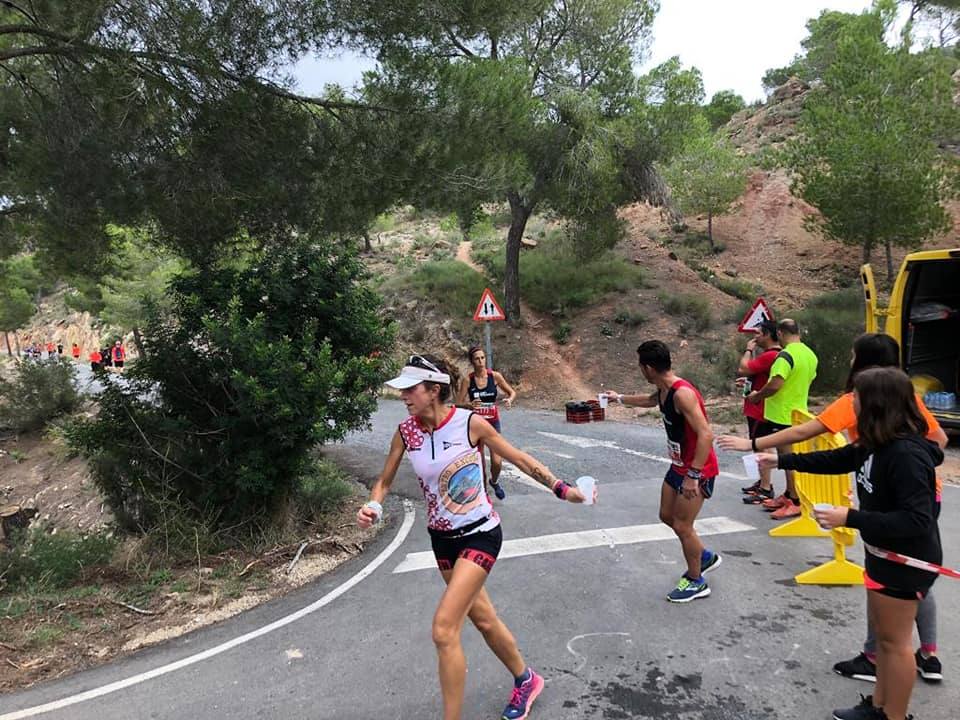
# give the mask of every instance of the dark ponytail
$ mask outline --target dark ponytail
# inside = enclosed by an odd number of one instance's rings
[[[460,372],[455,363],[441,359],[435,355],[427,354],[421,354],[421,357],[432,364],[443,373],[450,376],[450,384],[448,385],[428,381],[424,381],[423,385],[429,390],[434,386],[439,387],[439,398],[441,402],[446,402],[454,396],[456,391],[460,386],[461,380]]]

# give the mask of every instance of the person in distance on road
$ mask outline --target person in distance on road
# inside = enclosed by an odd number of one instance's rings
[[[531,456],[514,448],[487,422],[469,410],[449,405],[452,387],[457,385],[455,366],[430,355],[412,355],[400,375],[386,384],[400,391],[409,414],[394,433],[384,468],[371,489],[369,501],[356,513],[359,526],[365,529],[381,519],[384,502],[404,454],[408,455],[426,501],[427,519],[433,552],[446,587],[434,615],[432,633],[437,652],[444,720],[461,720],[467,666],[460,637],[467,616],[514,678],[514,689],[502,716],[503,720],[519,720],[528,716],[532,704],[544,687],[544,679],[527,666],[509,629],[499,618],[484,585],[499,553],[502,541],[500,519],[487,496],[482,475],[479,443],[484,443],[567,502],[582,503],[586,499],[578,489],[555,477],[549,469]]]
[[[747,402],[764,403],[764,434],[772,434],[792,426],[792,414],[795,409],[807,413],[809,388],[816,375],[818,359],[814,352],[802,342],[798,324],[793,319],[783,319],[776,325],[783,347],[770,369],[768,381],[762,389],[752,391],[747,397]],[[771,519],[779,520],[800,515],[801,509],[792,470],[785,473],[786,487],[784,494],[771,499],[764,499],[760,505],[771,512]],[[778,448],[783,453],[792,449],[788,446]]]
[[[475,412],[486,420],[501,434],[501,418],[497,405],[498,389],[505,393],[504,403],[509,410],[517,394],[501,373],[486,367],[486,354],[480,346],[472,346],[468,351],[468,358],[473,368],[469,374],[467,383],[461,383],[459,404],[463,405],[470,404]],[[502,459],[491,448],[490,453],[490,470],[489,481],[497,498],[501,500],[505,499],[505,491],[499,482],[502,466]]]
[[[899,346],[891,336],[880,333],[864,333],[854,341],[851,353],[850,369],[846,383],[846,392],[826,408],[814,419],[771,435],[750,439],[721,435],[717,445],[724,450],[761,451],[804,441],[824,433],[847,433],[851,443],[858,440],[857,421],[853,400],[854,381],[860,372],[871,367],[899,367]],[[925,681],[933,683],[941,681],[943,677],[942,665],[937,653],[937,610],[932,589],[919,603],[916,621],[920,644],[915,656],[918,672]],[[845,677],[872,682],[876,682],[876,638],[868,618],[867,636],[862,652],[852,659],[836,663],[833,668],[836,673]],[[917,406],[927,425],[926,438],[944,449],[949,439],[938,422],[925,406],[920,396],[916,395]],[[936,513],[939,517],[942,494],[942,479],[938,473],[936,480]]]
[[[739,380],[745,383],[744,404],[743,410],[748,422],[748,435],[751,439],[774,433],[772,426],[764,420],[764,400],[756,403],[746,398],[753,390],[761,391],[768,381],[770,369],[781,351],[776,322],[765,319],[760,323],[757,335],[749,341],[739,363],[738,372]],[[745,495],[743,501],[747,504],[760,504],[765,500],[774,498],[774,494],[769,470],[761,471],[760,479],[751,485],[742,489]]]
[[[925,438],[928,429],[918,406],[910,378],[897,367],[863,369],[854,380],[854,405],[857,418],[858,442],[837,449],[803,454],[761,454],[757,460],[763,465],[819,474],[843,474],[855,472],[859,509],[840,507],[817,508],[813,515],[822,528],[849,527],[859,530],[867,550],[864,575],[868,612],[878,641],[876,686],[872,697],[866,697],[855,707],[834,711],[834,720],[905,720],[917,670],[912,647],[912,629],[920,600],[927,595],[938,574],[883,557],[884,550],[938,565],[942,562],[942,549],[937,521],[936,466],[943,462],[943,450]]]
[[[720,565],[722,556],[705,548],[694,528],[694,523],[705,500],[712,496],[716,477],[719,473],[717,458],[712,446],[713,437],[700,391],[692,384],[673,373],[669,348],[661,340],[643,342],[637,349],[639,366],[645,380],[657,388],[650,394],[622,395],[610,389],[606,392],[607,397],[626,405],[641,407],[659,407],[667,434],[671,464],[661,489],[659,516],[662,522],[670,527],[680,540],[688,569],[667,597],[670,602],[685,603],[712,593],[703,576]]]

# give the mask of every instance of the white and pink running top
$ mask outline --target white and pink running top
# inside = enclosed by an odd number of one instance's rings
[[[469,421],[472,411],[453,407],[432,433],[425,430],[416,416],[409,417],[398,426],[400,434],[424,495],[427,507],[428,528],[439,531],[454,531],[489,517],[489,521],[477,527],[473,532],[488,531],[499,525],[501,519],[493,509],[485,489],[481,460],[480,447],[470,446]]]

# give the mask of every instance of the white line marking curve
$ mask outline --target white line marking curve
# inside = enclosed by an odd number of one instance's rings
[[[294,622],[322,608],[338,598],[374,572],[397,550],[407,537],[414,523],[415,513],[412,503],[404,500],[404,520],[397,534],[386,548],[366,566],[348,580],[319,599],[295,612],[264,626],[201,652],[148,671],[58,700],[0,715],[0,720],[21,720],[63,708],[112,693],[120,690],[175,671],[213,657]]]

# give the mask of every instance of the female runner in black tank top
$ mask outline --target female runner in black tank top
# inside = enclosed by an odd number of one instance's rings
[[[497,432],[501,432],[501,423],[499,411],[495,404],[498,396],[498,389],[505,393],[504,404],[509,409],[512,405],[517,393],[499,372],[487,369],[485,352],[478,346],[473,346],[467,351],[473,370],[468,377],[468,383],[461,383],[458,404],[473,407],[475,411],[493,425]],[[502,459],[490,448],[490,470],[489,481],[497,498],[501,500],[505,499],[505,491],[499,483],[499,478],[502,468]],[[483,405],[494,405],[485,409]]]

